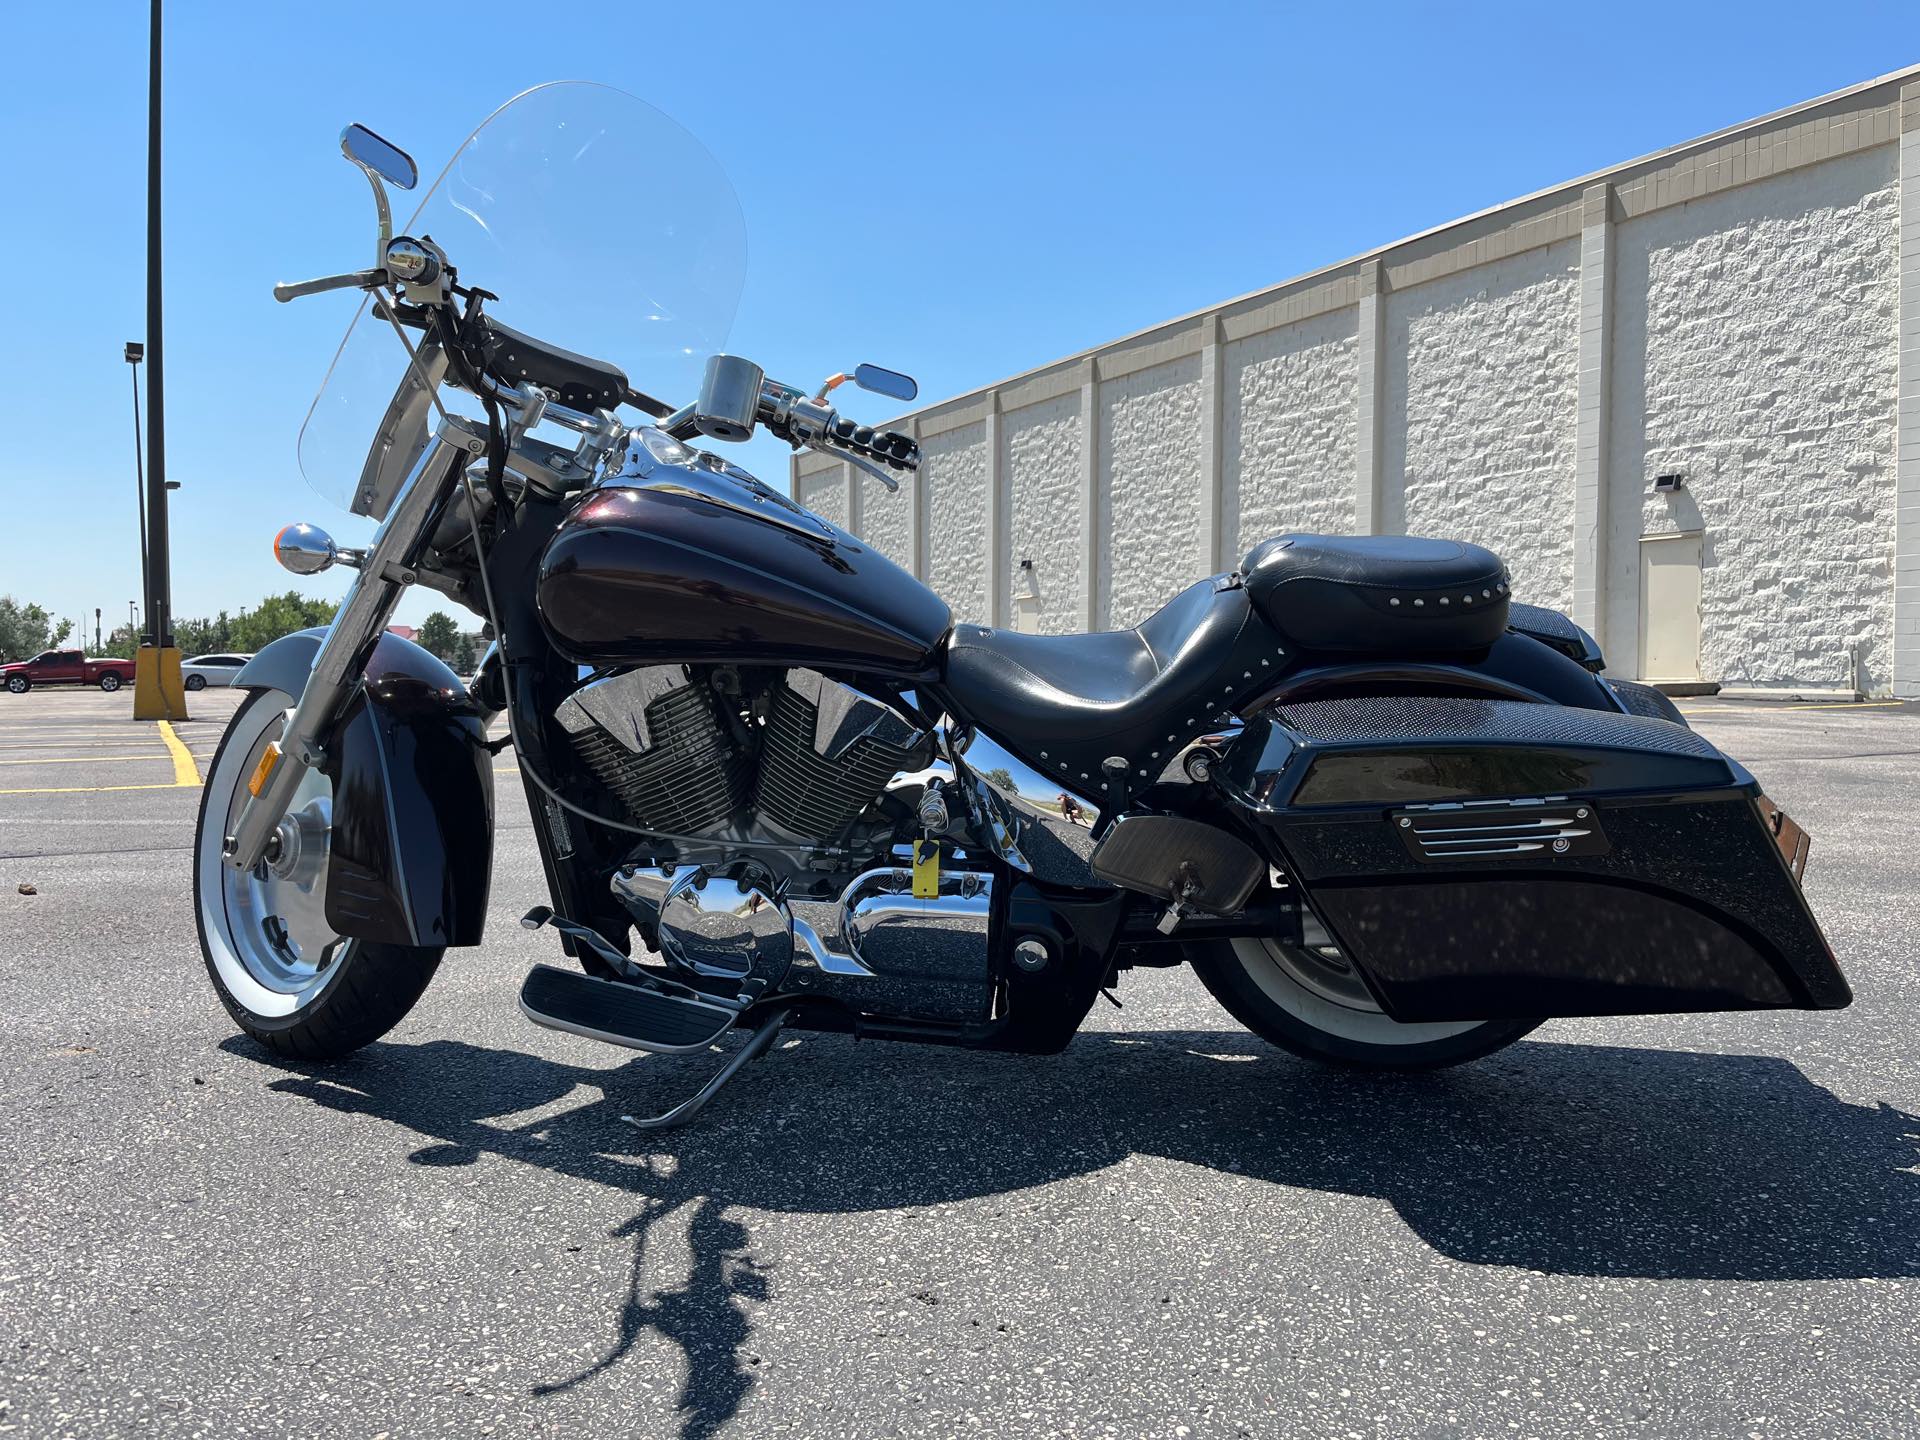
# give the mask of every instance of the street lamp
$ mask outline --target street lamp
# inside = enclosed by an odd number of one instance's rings
[[[138,342],[126,342],[124,354],[133,380],[133,406],[136,447],[136,510],[139,524],[142,594],[148,593],[148,557],[143,450],[140,414],[140,392],[138,367],[144,356],[144,346]],[[139,637],[136,623],[133,639],[137,647]]]

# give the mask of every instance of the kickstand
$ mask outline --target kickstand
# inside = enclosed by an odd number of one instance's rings
[[[792,1014],[791,1009],[778,1009],[761,1021],[744,1046],[724,1063],[716,1073],[694,1094],[662,1114],[650,1117],[627,1115],[621,1117],[626,1123],[648,1130],[672,1128],[690,1120],[749,1063],[764,1053]]]

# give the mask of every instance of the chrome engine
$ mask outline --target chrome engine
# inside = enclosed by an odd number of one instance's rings
[[[805,668],[768,673],[672,664],[625,671],[591,681],[562,701],[555,716],[592,772],[617,796],[636,825],[675,837],[682,857],[718,858],[759,841],[782,847],[858,848],[862,839],[883,840],[886,818],[868,813],[897,773],[924,769],[933,754],[932,734],[884,702]]]
[[[1057,813],[1057,788],[982,737],[967,736],[954,754],[902,709],[810,669],[767,670],[670,664],[618,672],[588,681],[561,703],[555,716],[586,764],[638,825],[661,837],[637,844],[609,885],[668,967],[730,991],[807,994],[838,1000],[859,1011],[952,1022],[984,1021],[994,1010],[991,855],[1017,869],[1082,882],[1087,831]],[[932,894],[914,895],[910,842],[937,839],[943,851]],[[1011,961],[1030,971],[1048,964],[1046,942],[1027,937]]]

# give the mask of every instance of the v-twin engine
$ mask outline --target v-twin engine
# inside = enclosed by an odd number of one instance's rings
[[[615,794],[636,824],[649,830],[739,844],[759,837],[838,848],[859,842],[862,819],[898,772],[924,769],[932,755],[932,735],[891,705],[812,670],[761,671],[671,664],[628,670],[587,683],[560,704],[556,717],[595,776]],[[885,816],[873,812],[864,826],[877,841],[890,826]]]

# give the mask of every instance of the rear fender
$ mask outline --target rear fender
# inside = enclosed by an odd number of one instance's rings
[[[1548,703],[1582,709],[1617,711],[1625,708],[1605,681],[1564,651],[1528,633],[1509,630],[1479,656],[1431,660],[1313,660],[1288,672],[1253,708],[1280,702],[1322,698],[1335,694],[1382,693],[1422,694],[1471,693],[1496,698]]]
[[[468,946],[481,942],[489,890],[493,825],[492,756],[485,748],[486,715],[451,669],[422,648],[389,631],[376,641],[360,683],[326,741],[322,771],[334,781],[332,833],[326,904],[328,923],[343,936],[410,946]],[[313,628],[276,640],[240,669],[234,684],[300,696],[326,631]]]

